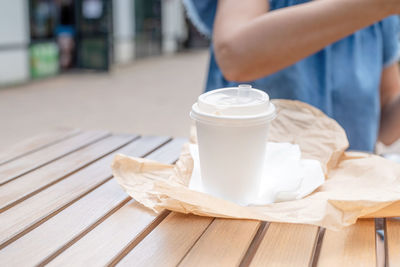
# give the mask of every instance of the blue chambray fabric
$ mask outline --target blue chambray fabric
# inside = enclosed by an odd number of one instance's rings
[[[361,30],[284,69],[266,77],[248,82],[255,88],[265,91],[273,98],[296,99],[310,104],[320,109],[329,116],[337,121],[345,130],[350,143],[350,149],[368,151],[373,152],[376,143],[379,126],[380,114],[380,106],[379,91],[381,75],[383,68],[397,62],[399,54],[399,41],[398,37],[399,25],[399,17],[392,16]],[[184,0],[189,17],[201,32],[211,38],[213,25],[218,0]],[[226,80],[223,76],[215,60],[214,51],[211,45],[209,70],[206,85],[206,91],[224,87],[237,86],[237,83]],[[307,2],[307,0],[270,0],[270,9],[273,10]]]

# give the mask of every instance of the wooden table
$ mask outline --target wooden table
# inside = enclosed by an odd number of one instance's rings
[[[110,165],[115,153],[121,153],[138,157],[144,157],[167,163],[176,161],[182,145],[186,140],[155,136],[115,135],[105,131],[86,131],[59,129],[22,142],[0,154],[0,266],[28,266],[37,265],[64,266],[101,266],[105,265],[134,266],[312,266],[373,266],[385,263],[390,266],[400,266],[400,222],[395,220],[382,220],[386,238],[384,243],[376,234],[375,220],[363,220],[340,232],[329,231],[313,226],[241,220],[220,219],[181,214],[165,211],[158,215],[152,213],[133,200],[123,191],[112,177]]]

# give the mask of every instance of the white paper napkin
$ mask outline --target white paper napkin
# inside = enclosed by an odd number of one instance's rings
[[[324,175],[319,161],[308,159],[301,159],[301,152],[298,145],[287,143],[281,143],[267,142],[266,157],[263,176],[260,187],[255,189],[254,196],[246,205],[263,205],[277,202],[288,201],[302,198],[313,192],[317,188],[324,183]],[[194,162],[194,166],[189,186],[190,189],[201,192],[206,192],[201,180],[199,156],[197,144],[190,144],[190,152]]]

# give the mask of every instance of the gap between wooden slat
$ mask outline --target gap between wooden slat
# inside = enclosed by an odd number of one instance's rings
[[[110,151],[90,161],[78,168],[72,171],[67,173],[59,178],[53,181],[22,197],[7,205],[2,208],[0,208],[0,214],[18,204],[27,199],[48,188],[53,185],[74,174],[78,172],[84,168],[97,161],[113,153],[117,150],[120,149],[128,144],[137,140],[141,137],[139,136],[132,136],[132,139],[122,144]],[[95,144],[103,139],[100,139],[89,145],[97,145]],[[88,146],[86,146],[79,148],[82,149]]]
[[[271,222],[268,227],[268,230],[259,245],[250,263],[250,266],[263,266],[267,265],[276,266],[306,266],[310,264],[310,260],[315,243],[316,236],[318,232],[318,227],[309,225],[288,223],[275,223]]]
[[[177,266],[179,266],[183,260],[188,254],[197,243],[207,231],[213,223],[214,222],[216,218],[214,217],[210,223],[204,230],[202,234],[195,240],[191,246],[186,252],[178,263]]]
[[[41,219],[15,235],[1,244],[0,245],[0,249],[4,248],[5,247],[27,233],[31,231],[40,225],[44,222],[53,217],[60,212],[70,206],[74,203],[88,194],[102,185],[114,177],[111,174],[110,176],[94,186],[66,204],[60,207]],[[170,138],[158,146],[149,151],[145,153],[142,157],[146,157],[146,156],[151,154],[159,148],[162,147],[173,140]],[[130,144],[129,143],[125,145],[125,146]]]
[[[46,161],[26,170],[16,175],[12,176],[6,180],[0,183],[0,187],[1,186],[14,180],[20,177],[37,169],[53,162],[59,159],[76,151],[82,148],[92,144],[111,135],[110,133],[106,133],[99,135],[99,137],[94,139],[91,141],[83,145],[69,151],[65,153],[62,153],[58,156],[50,160],[46,160]],[[60,144],[62,142],[60,142],[56,144]]]
[[[207,231],[213,223],[214,222],[216,218],[214,217],[210,223],[198,237],[193,243],[190,247],[184,254],[181,259],[176,265],[177,266],[179,266],[182,262],[184,259],[197,243]]]
[[[175,140],[171,138],[170,138],[168,139],[164,142],[152,149],[146,153],[142,156],[140,157],[145,158],[147,158],[152,155],[157,151],[161,149],[168,144],[173,142]]]
[[[131,197],[127,197],[121,202],[93,224],[78,235],[48,257],[41,262],[38,266],[44,266],[64,251],[69,247],[79,240],[93,229],[104,221],[113,214],[119,209],[131,200]]]
[[[249,266],[257,250],[267,231],[269,227],[270,223],[268,222],[262,222],[259,227],[250,245],[241,262],[239,266],[240,267],[245,267]]]
[[[385,219],[384,229],[385,231],[385,244],[386,262],[386,266],[400,266],[400,217],[392,218],[389,217]]]
[[[313,253],[311,259],[310,265],[311,267],[315,267],[318,265],[318,261],[320,254],[321,249],[324,236],[326,229],[321,227],[319,227],[319,229],[318,233],[316,237],[315,248],[314,246]],[[380,258],[377,252],[377,239],[376,241],[376,248],[375,253],[376,251],[377,266],[382,266],[379,264],[380,260],[386,263],[387,255],[383,255],[385,259],[380,259]],[[376,232],[375,238],[377,235],[377,230],[380,230],[380,227],[377,226],[377,222],[375,220],[375,234]],[[387,238],[384,239],[385,243],[385,248],[386,246]],[[386,233],[384,237],[387,237]],[[386,264],[382,265],[386,267]]]
[[[253,220],[230,219],[222,218],[215,218],[198,239],[184,255],[180,260],[179,266],[182,267],[186,266],[191,267],[195,261],[197,266],[238,266],[242,260],[249,248],[262,223],[261,221]],[[204,255],[208,255],[208,257],[204,257]]]
[[[168,216],[171,212],[167,210],[163,210],[155,219],[135,238],[114,258],[113,258],[107,266],[115,266],[123,258],[133,249],[150,233]]]
[[[324,237],[318,262],[318,266],[376,266],[376,255],[375,244],[376,240],[375,224],[373,220],[369,219],[361,219],[356,222],[356,224],[348,226],[339,231],[326,230]]]
[[[5,158],[7,159],[0,160],[0,166],[30,154],[39,150],[55,144],[65,140],[74,136],[80,133],[82,131],[78,129],[65,129],[66,132],[63,137],[54,139],[54,140],[49,142],[49,143],[40,144],[33,148],[26,151],[22,152],[15,153],[16,155],[9,157],[4,156],[1,158]],[[35,142],[39,141],[34,139],[36,139],[45,138],[43,137],[47,134],[42,134],[31,138],[27,141],[21,141],[23,142],[17,144],[13,147],[8,148],[7,150],[22,149],[17,147],[19,146],[29,146],[29,143]],[[0,156],[5,154],[8,152],[2,152]],[[60,134],[58,133],[53,133],[56,134]],[[62,129],[58,130],[59,131]],[[53,132],[55,131],[54,129]]]
[[[316,237],[313,250],[311,257],[309,266],[313,267],[317,267],[318,261],[320,254],[321,249],[324,236],[326,229],[322,227],[319,227]]]
[[[388,240],[388,235],[387,224],[387,220],[388,219],[384,218],[384,233],[385,237],[384,241],[385,253],[385,267],[388,267],[388,265],[390,261],[389,255]]]
[[[375,246],[376,262],[376,266],[379,267],[385,267],[387,263],[387,257],[386,253],[385,244],[387,237],[387,236],[384,230],[385,221],[381,218],[376,218],[375,221]]]
[[[170,214],[124,257],[117,263],[117,266],[130,266],[134,265],[141,266],[175,266],[180,261],[182,257],[189,249],[192,245],[211,223],[214,218],[192,215],[194,214],[186,214],[171,212]]]

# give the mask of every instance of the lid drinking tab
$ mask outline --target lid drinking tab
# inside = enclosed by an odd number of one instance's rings
[[[238,86],[238,92],[237,97],[238,95],[238,100],[240,100],[242,98],[247,98],[249,97],[250,91],[252,87],[251,85],[246,84],[242,84]]]

